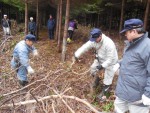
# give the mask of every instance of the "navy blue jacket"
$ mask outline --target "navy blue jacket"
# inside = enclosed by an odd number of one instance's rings
[[[53,19],[49,19],[47,23],[48,30],[49,29],[51,30],[54,29],[55,25],[55,20]]]
[[[10,27],[11,29],[11,23],[9,19],[2,19],[1,23],[2,27]]]
[[[134,102],[140,100],[141,100],[142,94],[143,94],[150,98],[150,40],[147,33],[146,33],[141,37],[140,37],[135,41],[131,43],[129,42],[127,42],[127,46],[125,49],[121,63],[117,84],[116,89],[116,96],[120,98],[129,102]]]
[[[36,29],[36,23],[32,21],[33,22],[29,22],[28,27],[29,31],[35,31]]]

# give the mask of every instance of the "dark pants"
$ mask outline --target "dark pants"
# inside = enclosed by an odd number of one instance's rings
[[[49,29],[48,31],[49,35],[49,39],[54,39],[54,30],[53,29]]]
[[[30,30],[30,34],[31,34],[35,36],[35,31],[34,30]]]
[[[70,30],[68,30],[68,31],[70,40],[71,38],[72,40],[73,34],[74,31]]]

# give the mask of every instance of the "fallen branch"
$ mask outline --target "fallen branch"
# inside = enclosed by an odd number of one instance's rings
[[[11,92],[6,94],[2,94],[1,97],[3,97],[16,93],[25,89],[32,85],[38,83],[36,82],[40,82],[47,79],[47,77],[51,76],[49,75],[47,75],[47,76],[42,79],[41,79],[29,84],[22,88]],[[55,74],[61,71],[62,70],[59,70],[54,73],[52,74]]]
[[[80,99],[80,98],[74,96],[62,95],[62,98],[72,99],[80,102],[84,104],[90,108],[94,113],[103,113],[101,112],[100,112],[96,109],[89,103],[85,100],[84,99]],[[14,105],[17,106],[30,104],[37,103],[37,101],[35,100],[30,100],[22,102],[11,104],[9,104],[1,106],[1,110],[3,108],[13,107]],[[60,98],[59,95],[51,95],[49,96],[43,97],[39,99],[37,99],[39,103],[40,100],[40,102],[51,98]]]
[[[59,97],[67,107],[71,112],[71,113],[75,113],[76,112],[72,110],[72,109],[62,97],[57,91],[53,89],[53,90]]]

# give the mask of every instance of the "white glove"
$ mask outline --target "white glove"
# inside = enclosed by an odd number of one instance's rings
[[[34,72],[34,70],[30,67],[32,66],[28,66],[27,70],[29,74],[33,74]]]
[[[150,98],[149,98],[143,94],[142,96],[142,100],[144,105],[148,105],[149,107],[150,103]]]
[[[37,50],[33,50],[33,54],[34,56],[38,56],[39,55]]]
[[[115,64],[113,67],[113,71],[115,72],[119,69],[120,65],[119,63]]]

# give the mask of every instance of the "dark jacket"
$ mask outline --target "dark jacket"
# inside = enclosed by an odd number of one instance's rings
[[[120,98],[129,102],[134,102],[140,100],[141,100],[142,94],[144,94],[148,97],[150,98],[150,48],[150,40],[147,35],[149,34],[145,33],[142,37],[140,37],[135,41],[131,43],[129,42],[127,42],[127,46],[125,49],[122,60],[120,64],[121,64],[120,68],[119,75],[116,88],[116,96]]]
[[[9,19],[2,19],[1,23],[2,27],[11,27],[11,23]]]
[[[29,31],[35,31],[36,29],[36,23],[32,21],[33,22],[29,22],[28,27]]]
[[[54,29],[55,25],[55,20],[53,19],[49,19],[47,23],[48,30],[49,29]]]

